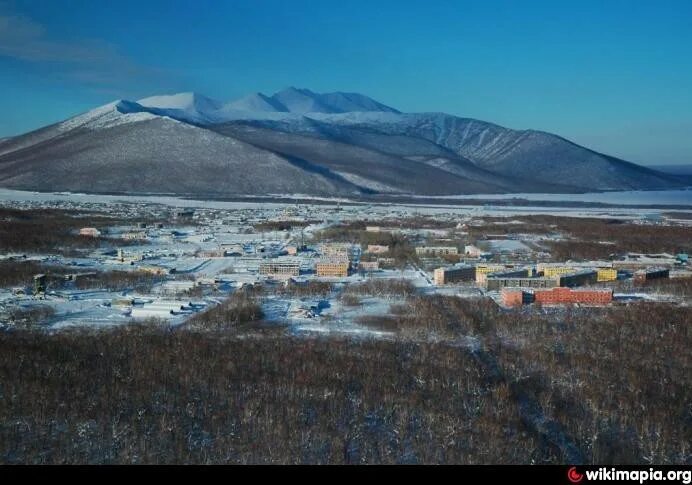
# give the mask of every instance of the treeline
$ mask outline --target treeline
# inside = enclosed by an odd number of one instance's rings
[[[165,276],[155,274],[150,272],[138,270],[130,271],[111,270],[76,277],[74,284],[77,289],[105,289],[111,291],[120,291],[128,289],[140,292],[146,293],[150,292],[154,285],[165,280]]]
[[[508,235],[525,233],[536,234],[544,234],[559,233],[571,239],[556,241],[548,241],[553,259],[557,261],[563,261],[567,259],[600,259],[627,252],[657,253],[664,252],[673,253],[692,250],[692,228],[685,226],[642,224],[635,224],[625,220],[613,218],[585,218],[541,215],[507,217],[483,217],[485,225],[468,227],[469,234],[472,239],[481,239],[488,234]],[[514,223],[504,223],[510,220]]]
[[[81,251],[95,249],[103,246],[124,245],[135,244],[139,242],[120,239],[112,239],[102,236],[97,238],[80,236],[77,233],[81,227],[95,227],[101,229],[123,222],[115,218],[110,218],[99,213],[71,211],[54,209],[38,209],[24,210],[4,208],[0,208],[0,252],[64,254],[68,255],[77,254]]]
[[[48,305],[35,305],[27,308],[21,307],[11,307],[0,315],[0,323],[6,323],[14,327],[25,328],[36,328],[43,324],[55,314],[55,309]]]
[[[616,219],[573,218],[542,216],[529,216],[529,220],[556,226],[558,230],[568,234],[578,241],[558,241],[551,244],[553,251],[557,254],[561,250],[571,257],[581,259],[588,259],[606,257],[612,253],[620,254],[626,252],[658,253],[665,252],[674,254],[680,251],[689,251],[692,247],[692,228],[684,226],[637,224]],[[597,244],[601,241],[615,244]]]
[[[622,251],[616,245],[591,241],[562,240],[564,241],[546,241],[552,261],[558,262],[562,262],[570,260],[609,260]]]
[[[80,275],[81,269],[71,268],[63,266],[43,264],[35,261],[13,260],[0,261],[0,288],[16,286],[29,287],[33,284],[33,276],[37,274],[46,274],[46,290],[60,290],[73,287],[79,289],[105,289],[113,291],[119,291],[127,289],[132,289],[143,292],[148,292],[157,283],[163,281],[164,277],[150,272],[142,271],[122,271],[118,270],[104,271]],[[70,274],[77,274],[76,280],[72,281],[65,280],[65,276]]]
[[[371,279],[364,282],[346,285],[340,295],[341,298],[349,296],[365,296],[388,297],[406,297],[415,294],[415,288],[409,280],[403,279]]]
[[[15,286],[20,286],[27,287],[32,285],[34,275],[39,274],[48,274],[51,281],[55,280],[61,284],[64,275],[70,273],[69,269],[61,266],[47,265],[36,261],[28,260],[5,260],[0,262],[0,288],[5,288]]]
[[[692,277],[677,277],[675,278],[665,278],[648,280],[642,283],[636,283],[631,279],[597,283],[595,286],[607,288],[611,288],[616,292],[630,292],[669,295],[692,299]]]
[[[286,231],[296,228],[301,228],[321,222],[316,220],[285,220],[281,221],[265,221],[254,224],[253,227],[257,232]]]
[[[692,277],[685,277],[683,278],[676,278],[656,279],[647,281],[642,285],[637,287],[638,292],[642,290],[654,293],[667,294],[688,298],[692,300]]]
[[[335,286],[333,283],[329,282],[314,280],[309,280],[305,282],[293,282],[289,280],[288,284],[274,287],[266,287],[262,289],[265,294],[278,295],[288,297],[310,297],[317,296],[326,297],[332,294],[335,290]]]

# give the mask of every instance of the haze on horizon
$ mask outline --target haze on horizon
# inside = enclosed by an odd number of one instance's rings
[[[135,99],[157,94],[193,91],[226,101],[257,91],[270,94],[290,85],[321,92],[338,91],[359,92],[404,112],[438,111],[492,122],[516,129],[532,128],[552,132],[593,149],[644,165],[692,163],[692,52],[692,4],[686,1],[652,2],[611,1],[529,2],[433,2],[429,4],[387,1],[376,2],[234,1],[228,3],[167,1],[134,2],[129,0],[110,5],[82,0],[40,2],[13,0],[0,3],[0,138],[26,132],[120,98]]]

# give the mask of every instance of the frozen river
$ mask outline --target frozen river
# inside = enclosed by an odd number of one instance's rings
[[[683,190],[647,191],[625,191],[571,194],[529,193],[497,194],[474,194],[450,196],[425,196],[424,199],[469,200],[499,200],[524,199],[530,201],[544,201],[601,203],[626,206],[631,205],[684,205],[692,207],[692,187]],[[280,202],[268,197],[266,202],[254,200],[243,201],[203,200],[192,200],[174,196],[156,195],[111,195],[56,192],[58,193],[23,191],[0,188],[0,201],[6,200],[19,201],[63,201],[97,203],[141,202],[179,207],[234,208],[250,208],[258,206],[283,206],[290,202]],[[333,201],[334,205],[340,202],[357,202],[359,201],[340,198],[330,199],[305,196],[300,196],[323,202]],[[290,195],[276,197],[285,197],[291,199]]]
[[[645,191],[639,190],[573,194],[527,193],[503,194],[482,194],[434,197],[428,198],[453,199],[463,200],[470,199],[504,200],[523,199],[531,201],[558,201],[600,203],[619,205],[683,205],[692,206],[692,187],[683,190]]]
[[[429,198],[416,204],[415,199],[405,202],[374,202],[352,200],[353,206],[343,206],[344,212],[356,213],[361,206],[370,213],[377,207],[382,212],[428,214],[464,214],[498,216],[513,216],[543,214],[577,217],[617,217],[635,219],[650,216],[658,216],[663,209],[655,206],[686,206],[692,209],[692,190],[674,190],[670,191],[637,191],[584,194],[523,194],[447,196],[438,203],[431,203]],[[240,200],[192,200],[174,196],[148,195],[115,195],[19,191],[0,188],[0,203],[26,203],[31,205],[72,204],[98,205],[121,204],[157,204],[173,207],[199,208],[223,210],[264,209],[274,210],[297,204],[310,205],[305,201],[293,203],[269,198],[265,201],[256,199]],[[613,204],[613,207],[571,207],[558,204],[554,206],[542,204],[530,205],[492,205],[492,200],[508,200],[514,198],[533,201],[578,202],[597,202]],[[461,205],[450,204],[449,199],[488,199],[481,204]],[[322,209],[335,208],[346,199],[333,199],[333,205],[322,198],[319,205]],[[651,205],[651,208],[636,208],[632,204]]]

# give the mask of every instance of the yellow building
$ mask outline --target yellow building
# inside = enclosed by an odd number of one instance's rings
[[[600,282],[614,281],[617,280],[617,270],[613,268],[597,268],[597,281]]]
[[[504,271],[508,267],[500,264],[477,264],[476,267],[476,274],[481,273],[485,274],[490,273]]]
[[[537,270],[543,273],[545,277],[555,277],[562,276],[589,268],[580,265],[576,266],[541,265],[537,265]],[[597,269],[597,281],[600,282],[615,281],[617,278],[617,269],[605,267],[601,267]]]
[[[349,263],[348,260],[323,260],[316,263],[315,269],[317,277],[344,277],[348,276]]]
[[[544,266],[542,270],[544,277],[553,277],[560,276],[573,273],[580,270],[580,268],[571,267],[567,266]]]
[[[480,264],[475,266],[475,277],[476,283],[481,285],[485,284],[487,274],[492,273],[505,271],[508,268],[504,265],[496,264]]]

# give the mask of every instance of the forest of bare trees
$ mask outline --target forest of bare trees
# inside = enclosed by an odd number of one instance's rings
[[[175,331],[161,325],[143,324],[104,331],[66,331],[55,334],[16,330],[0,333],[0,461],[4,463],[565,463],[690,463],[692,439],[689,308],[667,304],[634,304],[601,309],[574,309],[531,312],[501,310],[487,299],[411,296],[393,306],[388,322],[397,335],[393,340],[297,337],[279,331],[264,333],[247,331],[262,324],[257,292],[239,292],[222,305],[196,316]]]
[[[101,247],[114,245],[123,246],[142,243],[139,241],[107,238],[104,234],[100,237],[86,237],[78,235],[79,229],[86,226],[104,229],[118,223],[118,219],[106,217],[101,213],[80,212],[55,209],[43,209],[27,210],[0,208],[0,252],[18,252],[24,254],[42,253],[71,255]]]
[[[548,232],[564,234],[568,239],[550,242],[550,252],[554,261],[607,258],[614,254],[621,254],[626,252],[659,253],[665,252],[673,254],[690,250],[690,230],[687,226],[638,224],[618,219],[611,219],[532,215],[513,218],[521,224],[506,224],[506,218],[484,218],[485,222],[493,224],[469,228],[472,237],[482,237],[489,232],[495,234],[517,234],[521,233],[544,234]]]

